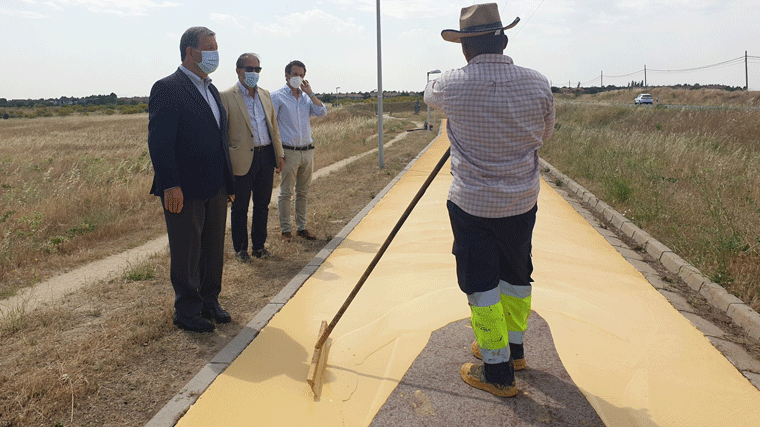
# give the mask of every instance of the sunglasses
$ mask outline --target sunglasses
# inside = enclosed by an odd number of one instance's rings
[[[262,69],[263,68],[259,66],[257,67],[248,66],[246,67],[241,67],[241,69],[243,69],[247,71],[248,72],[253,72],[260,73],[260,72]]]

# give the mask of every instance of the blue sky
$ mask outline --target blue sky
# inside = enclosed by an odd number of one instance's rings
[[[0,98],[43,98],[115,93],[119,96],[147,96],[154,81],[173,72],[179,64],[179,37],[189,26],[204,25],[216,32],[222,65],[210,76],[221,90],[236,82],[234,63],[240,53],[252,51],[262,56],[261,86],[271,90],[284,86],[284,64],[298,58],[307,64],[307,78],[318,93],[369,91],[377,88],[376,0],[197,1],[173,0],[0,0]],[[643,70],[679,70],[715,64],[743,56],[746,49],[750,56],[760,56],[760,0],[620,0],[504,0],[497,2],[504,23],[519,15],[523,21],[507,33],[511,41],[506,52],[517,64],[541,71],[556,86],[599,85],[598,78],[603,71],[605,85],[644,79],[643,73],[614,78]],[[440,30],[457,27],[460,8],[474,3],[470,0],[381,0],[383,81],[384,90],[420,91],[424,88],[427,70],[456,68],[465,64],[459,45],[442,41]],[[702,71],[671,73],[649,71],[648,84],[715,83],[744,86],[744,63],[737,63]],[[760,90],[760,60],[753,61],[749,71],[749,89]]]

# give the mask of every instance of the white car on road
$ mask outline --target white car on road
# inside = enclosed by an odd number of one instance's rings
[[[635,105],[646,104],[653,104],[653,97],[649,94],[640,94],[635,98],[634,103]]]

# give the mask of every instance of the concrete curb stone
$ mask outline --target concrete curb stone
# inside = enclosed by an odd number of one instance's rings
[[[727,313],[734,321],[745,329],[751,337],[757,340],[760,340],[760,315],[745,304],[731,304],[728,308]]]
[[[689,264],[679,256],[673,252],[668,250],[668,251],[662,253],[660,260],[661,264],[669,271],[674,274],[679,275],[681,270],[685,266]]]
[[[636,228],[632,236],[631,235],[632,240],[642,248],[645,249],[648,242],[652,237],[648,233],[644,231],[639,228]]]
[[[644,246],[645,251],[656,260],[660,262],[664,253],[668,252],[672,252],[669,248],[660,242],[650,236]]]
[[[706,277],[697,269],[689,265],[684,268],[680,271],[679,276],[690,288],[697,292],[701,292],[701,289],[705,284],[710,283],[710,280]]]
[[[624,235],[630,238],[632,238],[634,234],[638,228],[633,223],[629,221],[630,222],[626,222],[621,225],[620,230]]]
[[[722,311],[728,314],[728,310],[732,304],[740,305],[744,304],[739,298],[727,292],[724,288],[717,284],[711,282],[703,285],[700,290],[699,293],[705,297],[711,305],[718,308]]]

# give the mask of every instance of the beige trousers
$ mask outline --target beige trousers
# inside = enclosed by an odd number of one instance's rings
[[[294,192],[295,194],[295,216],[297,231],[306,230],[306,215],[307,199],[313,171],[314,149],[302,151],[289,150],[285,149],[284,168],[281,174],[280,196],[278,200],[279,220],[282,233],[292,232],[291,219]]]

